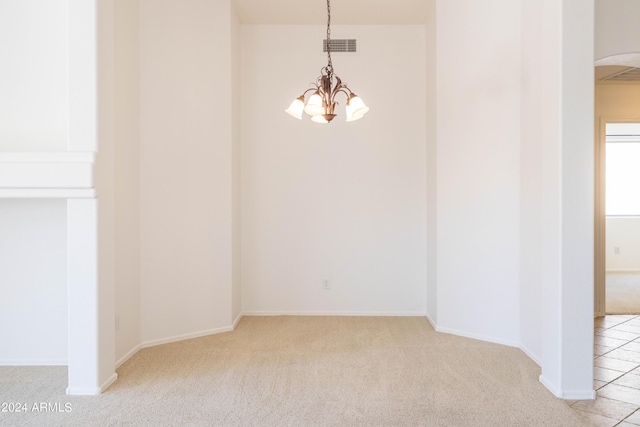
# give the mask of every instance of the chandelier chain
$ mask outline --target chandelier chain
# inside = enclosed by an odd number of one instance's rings
[[[330,0],[327,0],[327,55],[328,59],[327,72],[330,77],[333,73],[331,54],[331,38],[330,40],[331,32],[330,28],[331,20],[331,13]]]

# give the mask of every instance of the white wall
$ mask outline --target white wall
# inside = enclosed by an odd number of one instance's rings
[[[232,151],[230,2],[198,1],[140,0],[140,81],[141,291],[141,340],[147,342],[213,331],[231,326],[232,276]]]
[[[120,359],[140,343],[140,150],[139,106],[140,100],[138,26],[138,1],[124,0],[116,0],[114,13],[115,27],[115,139],[116,148],[115,157],[115,219],[116,223],[115,230],[116,259],[115,272],[115,312],[117,319],[116,342],[116,360]]]
[[[590,145],[593,71],[592,34],[593,8],[584,0],[510,2],[506,0],[483,2],[442,0],[437,5],[437,330],[519,346],[543,367],[541,381],[558,397],[582,399],[592,397],[592,343],[591,310],[593,273],[593,151]]]
[[[543,3],[534,1],[522,2],[522,93],[521,116],[520,175],[520,301],[519,305],[520,315],[520,347],[540,365],[542,350],[542,336],[540,324],[543,315],[542,306],[543,260],[543,199],[544,191],[540,177],[544,174],[543,154],[541,141],[543,132],[542,124],[543,110],[543,83],[544,67],[541,41],[543,34]]]
[[[640,3],[636,0],[595,0],[595,29],[597,36],[595,39],[595,60],[618,54],[636,53],[640,52],[640,26],[637,25],[637,19],[640,14]]]
[[[517,345],[519,338],[519,233],[520,127],[521,45],[520,3],[507,0],[494,0],[487,2],[461,1],[439,1],[437,5],[437,233],[438,326],[442,330]]]
[[[66,0],[15,0],[0,2],[0,56],[4,65],[0,68],[0,139],[0,151],[54,151],[65,150],[67,145],[67,121],[68,117],[67,96],[67,20],[68,9]]]
[[[606,220],[606,271],[624,271],[633,270],[640,271],[640,218],[632,217],[626,217],[618,218],[609,216]],[[620,250],[616,255],[615,251],[616,247]]]
[[[231,6],[231,94],[231,105],[232,165],[232,318],[235,324],[242,312],[241,269],[241,242],[240,238],[241,230],[240,212],[241,192],[240,184],[241,180],[241,160],[240,156],[241,146],[241,48],[240,44],[241,34],[241,27],[235,6],[232,1]]]
[[[244,311],[251,313],[346,313],[425,314],[426,248],[425,37],[424,26],[332,26],[332,38],[358,38],[358,54],[333,54],[333,64],[336,72],[372,109],[360,122],[344,123],[344,99],[339,99],[338,117],[329,125],[319,125],[307,120],[298,121],[282,111],[315,80],[327,60],[321,49],[326,26],[257,26],[243,25],[242,30],[242,257],[242,286]],[[323,279],[330,279],[331,290],[322,290]]]
[[[103,0],[96,3],[97,65],[96,80],[97,106],[97,122],[92,134],[97,136],[97,148],[94,172],[97,198],[97,291],[97,308],[95,314],[97,318],[97,361],[92,361],[98,369],[97,382],[101,387],[106,387],[117,378],[115,371],[115,298],[116,268],[116,180],[115,157],[116,150],[115,127],[115,14],[114,0]],[[74,124],[79,119],[72,114],[70,124]],[[74,361],[70,357],[70,369]],[[70,371],[70,384],[72,380]]]
[[[0,203],[0,335],[0,364],[67,364],[67,303],[66,202],[62,200],[24,200],[2,199]],[[60,151],[66,149],[68,118],[67,95],[67,19],[68,9],[66,0],[27,0],[0,2],[0,56],[4,65],[0,69],[0,151]]]
[[[22,200],[0,199],[0,304],[0,365],[15,364],[67,364],[67,338],[66,205],[66,200]]]
[[[114,119],[115,147],[114,164],[115,186],[115,314],[117,319],[116,342],[116,361],[120,359],[140,344],[140,189],[139,92],[139,85],[138,0],[115,0],[114,8],[115,100],[115,115]]]
[[[426,40],[425,44],[426,74],[425,86],[426,112],[426,137],[427,163],[426,167],[427,173],[427,255],[426,263],[427,273],[426,287],[427,297],[426,306],[428,318],[433,326],[438,324],[438,315],[437,310],[438,306],[437,257],[437,66],[436,62],[437,54],[437,24],[436,1],[430,0],[427,6],[427,15],[425,19],[425,30]]]

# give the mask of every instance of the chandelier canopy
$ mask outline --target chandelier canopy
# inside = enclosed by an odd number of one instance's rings
[[[356,121],[362,117],[370,110],[359,97],[349,89],[345,83],[334,73],[331,56],[331,44],[330,33],[331,15],[330,0],[327,0],[327,56],[328,62],[326,66],[321,69],[321,74],[317,79],[315,83],[311,83],[311,88],[306,90],[302,95],[294,100],[286,111],[289,114],[298,119],[302,119],[303,112],[311,116],[311,120],[317,123],[329,123],[337,116],[334,112],[337,103],[335,99],[338,93],[343,93],[346,97],[346,122]],[[304,99],[309,92],[313,92],[309,98]]]

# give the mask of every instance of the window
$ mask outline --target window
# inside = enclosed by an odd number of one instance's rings
[[[640,123],[609,123],[606,130],[606,216],[640,216]]]

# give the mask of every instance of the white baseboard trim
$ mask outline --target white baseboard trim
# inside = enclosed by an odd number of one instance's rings
[[[117,373],[114,373],[111,377],[100,386],[100,393],[102,393],[108,389],[113,383],[115,383],[118,377]]]
[[[477,339],[490,342],[519,348],[522,351],[539,366],[541,366],[541,362],[540,358],[526,347],[514,342],[494,339],[485,336],[474,334],[470,334],[466,332],[457,331],[452,329],[444,328],[439,328],[428,313],[425,316],[428,321],[436,332],[447,333],[455,335],[462,336],[468,338]]]
[[[606,269],[606,273],[640,273],[640,269]]]
[[[457,330],[452,328],[440,327],[435,327],[436,331],[439,332],[451,334],[467,338],[469,338],[487,342],[504,345],[506,346],[519,348],[520,346],[518,342],[511,341],[484,335],[480,334],[471,333],[466,331]]]
[[[232,330],[234,330],[236,329],[237,325],[244,315],[244,314],[242,311],[236,318],[231,326]]]
[[[553,395],[561,399],[568,400],[596,400],[596,393],[593,389],[581,390],[574,390],[564,391],[556,387],[542,375],[540,375],[539,380]]]
[[[428,321],[432,327],[433,329],[437,331],[437,325],[433,320],[429,314],[426,314],[425,317]]]
[[[118,377],[116,373],[115,373],[105,381],[101,386],[93,388],[73,387],[66,387],[66,395],[88,396],[93,395],[99,395],[101,394],[116,381]]]
[[[341,316],[364,317],[425,317],[425,312],[385,312],[353,312],[349,311],[341,312],[333,311],[329,312],[319,311],[244,311],[242,316],[334,316],[338,317]]]
[[[539,377],[539,382],[542,384],[555,396],[562,399],[563,397],[563,392],[559,389],[557,388],[541,374]]]
[[[120,367],[122,365],[130,358],[134,355],[142,348],[140,343],[138,344],[123,356],[116,362],[115,367],[116,369]]]
[[[67,366],[68,362],[67,359],[0,359],[0,366]]]
[[[220,333],[232,331],[234,327],[230,326],[226,327],[218,328],[196,332],[165,338],[147,341],[140,344],[140,348],[145,348],[154,346],[176,342]]]
[[[240,313],[233,323],[231,327],[225,327],[202,331],[168,338],[149,341],[139,344],[133,348],[118,360],[115,365],[116,370],[121,366],[141,349],[164,344],[210,335],[231,331],[235,329],[237,325],[244,315],[244,313]]]
[[[595,390],[569,390],[565,391],[561,390],[554,385],[544,377],[541,374],[539,379],[542,384],[556,397],[566,400],[595,400],[596,396]]]
[[[519,349],[523,352],[539,366],[541,367],[542,366],[542,362],[540,358],[528,348],[526,346],[520,345],[519,344]]]
[[[579,391],[565,391],[563,394],[563,399],[568,400],[596,400],[596,392],[593,390],[586,390],[582,391],[578,390]]]
[[[68,395],[79,396],[87,396],[98,395],[102,392],[100,387],[93,388],[71,387],[67,387],[66,390],[66,394]]]

